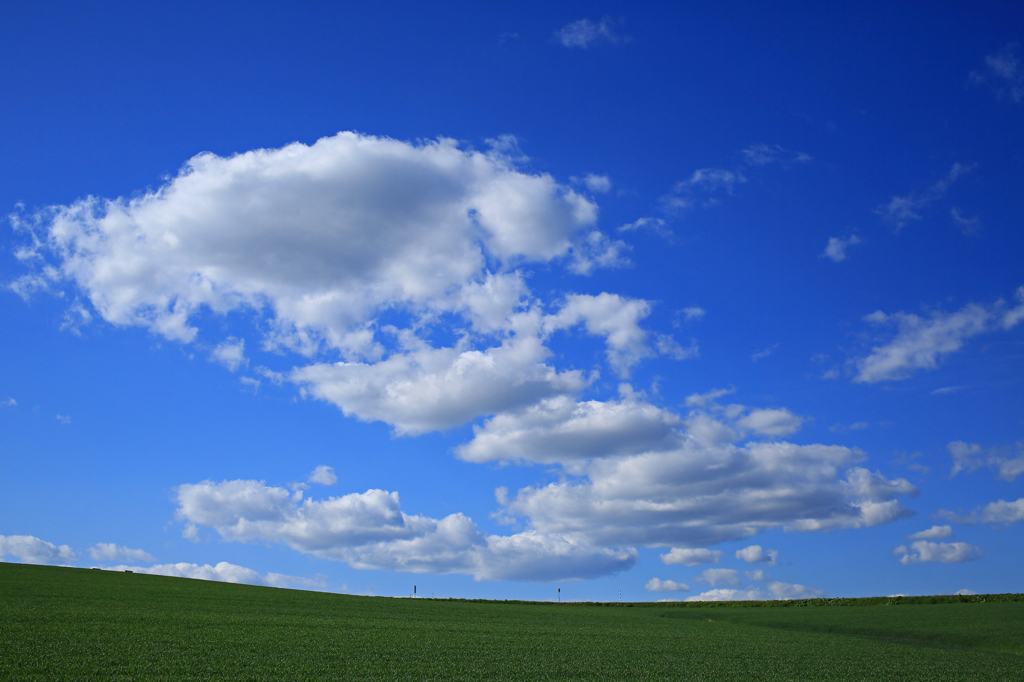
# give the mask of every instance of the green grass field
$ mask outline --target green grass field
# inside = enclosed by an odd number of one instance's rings
[[[949,598],[923,599],[834,600],[736,605],[620,604],[564,604],[358,597],[105,571],[0,563],[0,678],[9,679],[351,679],[470,680],[484,679],[537,680],[555,679],[950,680],[1024,680],[1024,602],[1020,594],[968,599]]]

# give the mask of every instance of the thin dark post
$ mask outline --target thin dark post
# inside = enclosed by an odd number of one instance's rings
[[[560,604],[560,588],[558,588],[558,601]]]
[[[416,595],[417,588],[416,585],[414,585],[414,598]]]

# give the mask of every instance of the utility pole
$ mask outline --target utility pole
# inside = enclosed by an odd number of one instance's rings
[[[560,604],[560,588],[558,588],[558,601]]]

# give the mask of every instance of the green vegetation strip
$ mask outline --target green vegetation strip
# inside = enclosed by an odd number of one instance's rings
[[[473,680],[669,679],[820,680],[1024,680],[1024,604],[1020,595],[852,600],[817,600],[719,605],[677,603],[614,605],[376,598],[308,592],[103,571],[0,563],[0,678],[9,679],[346,679]]]

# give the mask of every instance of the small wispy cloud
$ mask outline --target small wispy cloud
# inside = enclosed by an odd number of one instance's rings
[[[60,327],[60,331],[69,331],[74,334],[80,336],[81,334],[81,327],[91,322],[92,316],[90,311],[76,299],[65,312],[63,317],[63,321]]]
[[[99,561],[107,561],[124,560],[154,562],[155,558],[143,550],[119,546],[114,543],[98,543],[89,549],[89,553],[92,559]]]
[[[918,540],[911,543],[909,549],[902,545],[893,550],[894,555],[900,556],[900,562],[906,565],[925,562],[952,563],[960,563],[977,559],[983,555],[981,548],[963,542],[945,543],[938,543],[925,540]]]
[[[754,363],[769,356],[778,348],[779,344],[777,343],[773,345],[760,351],[756,352],[751,355],[751,359]]]
[[[236,371],[240,368],[248,365],[249,362],[244,353],[244,339],[239,339],[230,337],[213,349],[210,356],[210,361],[219,363],[228,369],[232,372]]]
[[[586,18],[575,21],[555,32],[555,37],[558,42],[565,47],[586,49],[599,44],[606,43],[613,44],[628,41],[627,37],[620,36],[613,29],[613,21],[607,17],[603,17],[598,23]]]
[[[855,234],[846,238],[832,237],[829,239],[824,251],[819,256],[829,258],[835,262],[841,262],[847,258],[846,250],[850,246],[859,244],[863,241]]]
[[[320,465],[315,468],[308,478],[308,482],[324,486],[331,486],[337,483],[338,479],[332,467],[324,465]]]
[[[689,591],[690,587],[684,583],[680,583],[672,580],[661,580],[657,578],[651,578],[645,585],[645,589],[649,591],[666,592],[685,591]]]
[[[674,323],[676,327],[683,321],[687,322],[701,319],[706,315],[706,311],[702,308],[698,306],[690,306],[677,311],[674,316]]]
[[[971,72],[971,79],[977,84],[989,84],[999,99],[1007,98],[1017,103],[1024,101],[1024,69],[1017,52],[1021,46],[1017,43],[1009,43],[995,53],[985,57],[986,68],[983,72],[975,71]]]
[[[976,234],[980,226],[980,220],[977,216],[971,217],[967,217],[961,214],[958,208],[954,207],[950,209],[953,222],[962,233],[966,235]]]
[[[948,519],[956,523],[963,524],[987,523],[994,524],[1010,524],[1024,521],[1024,498],[1020,498],[1015,501],[1000,500],[988,504],[966,515],[963,515],[942,509],[937,512],[937,516]]]
[[[951,526],[947,525],[940,526],[936,524],[929,529],[906,536],[907,540],[928,540],[943,539],[951,537],[953,533]]]
[[[611,181],[607,175],[588,174],[583,180],[584,185],[591,191],[601,193],[606,193],[610,191],[612,187]]]
[[[869,422],[855,422],[848,425],[840,424],[836,424],[829,427],[829,430],[834,433],[844,433],[850,431],[862,430],[869,427]]]
[[[894,225],[897,233],[910,221],[923,219],[920,212],[929,204],[943,197],[950,187],[963,175],[970,172],[976,168],[976,164],[965,165],[955,162],[946,176],[937,181],[924,190],[901,196],[893,196],[889,202],[878,207],[874,210],[882,219]]]
[[[1008,482],[1013,482],[1015,478],[1024,472],[1024,442],[1017,443],[1018,450],[1015,457],[1009,447],[985,449],[976,443],[969,443],[962,441],[953,441],[948,444],[947,448],[951,455],[954,463],[950,473],[951,478],[964,471],[969,473],[982,468],[986,468],[995,473],[997,477]]]
[[[670,192],[661,198],[661,203],[664,210],[669,213],[673,213],[693,207],[699,199],[702,206],[709,207],[719,203],[715,195],[724,192],[728,197],[732,195],[736,186],[745,183],[747,179],[741,172],[722,168],[702,168],[693,172],[690,177],[675,183]]]
[[[742,151],[746,164],[753,166],[762,166],[777,163],[785,164],[802,163],[808,163],[814,159],[804,152],[799,152],[786,149],[778,145],[771,145],[760,143],[751,145]]]
[[[970,303],[958,311],[950,313],[936,312],[927,318],[901,312],[888,315],[880,310],[864,317],[865,321],[875,325],[897,325],[899,331],[895,337],[886,344],[873,347],[870,355],[852,361],[858,371],[853,381],[860,383],[873,383],[907,378],[917,370],[937,368],[940,358],[960,350],[969,339],[975,336],[1000,330],[1008,330],[1024,320],[1024,285],[1016,291],[1017,306],[1007,309],[1005,301],[1001,300],[989,306]]]
[[[665,219],[648,217],[642,217],[632,222],[624,224],[616,229],[620,232],[626,232],[644,230],[648,230],[670,241],[673,239],[673,231],[667,227]]]
[[[924,457],[923,453],[919,452],[915,452],[910,454],[904,452],[899,454],[896,458],[891,461],[891,464],[904,467],[910,470],[926,475],[930,473],[932,467],[919,463],[921,462],[915,461]]]

